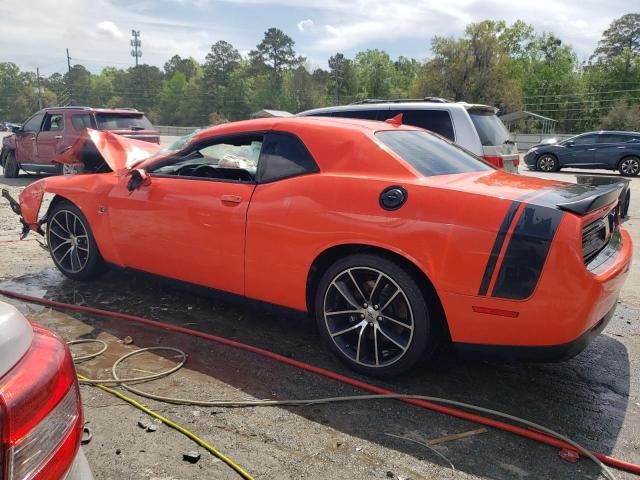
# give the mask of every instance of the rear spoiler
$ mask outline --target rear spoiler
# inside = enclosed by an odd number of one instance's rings
[[[563,202],[559,202],[556,204],[559,209],[572,212],[580,215],[584,215],[588,213],[618,201],[621,193],[625,187],[624,182],[611,185],[590,186],[590,188],[583,193],[577,195],[569,201]],[[559,190],[557,193],[562,196],[563,190]]]

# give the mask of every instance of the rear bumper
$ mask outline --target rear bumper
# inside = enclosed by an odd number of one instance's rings
[[[614,314],[616,305],[590,329],[572,341],[560,345],[542,346],[521,346],[487,345],[460,343],[453,344],[456,351],[461,355],[475,358],[508,360],[512,361],[516,360],[528,362],[554,362],[567,360],[579,354],[604,330]]]

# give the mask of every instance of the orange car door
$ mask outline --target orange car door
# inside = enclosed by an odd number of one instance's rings
[[[257,151],[253,165],[257,164],[260,147],[259,141],[257,145],[243,145],[244,149],[238,149],[234,144],[227,148],[232,154],[219,155],[205,150],[226,150],[209,145],[200,148],[185,154],[172,163],[149,168],[150,183],[129,193],[127,186],[130,177],[124,177],[109,195],[108,212],[112,235],[122,264],[127,267],[239,294],[244,294],[244,257],[246,213],[255,185],[250,167],[238,160],[240,154],[250,150]]]

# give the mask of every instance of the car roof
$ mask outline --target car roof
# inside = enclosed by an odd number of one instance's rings
[[[48,107],[41,110],[36,113],[44,113],[64,111],[77,111],[88,112],[101,113],[124,114],[131,114],[142,115],[145,113],[133,108],[97,108],[85,106],[61,106],[59,107]]]
[[[353,104],[336,106],[313,109],[301,112],[297,115],[303,116],[310,115],[320,115],[323,113],[329,113],[343,111],[378,110],[382,108],[387,109],[420,110],[454,110],[471,111],[476,110],[496,113],[497,109],[491,106],[482,104],[472,104],[464,102],[440,102],[418,101],[382,101],[377,103],[373,102]]]
[[[606,130],[602,130],[598,131],[587,132],[580,134],[581,137],[581,135],[595,134],[613,134],[632,135],[640,135],[640,132],[630,131],[621,131],[611,130],[613,131]]]
[[[281,117],[263,118],[231,122],[209,127],[202,130],[195,135],[190,143],[194,143],[211,137],[229,134],[245,133],[284,129],[295,133],[297,129],[315,128],[319,127],[326,130],[347,130],[369,134],[384,130],[422,130],[418,128],[408,125],[395,126],[389,123],[379,121],[344,118],[312,117],[304,117]]]

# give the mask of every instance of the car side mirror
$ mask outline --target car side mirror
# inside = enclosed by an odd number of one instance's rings
[[[11,127],[11,131],[14,133],[18,133],[22,131],[22,126],[17,126],[15,125]]]
[[[573,147],[575,144],[576,143],[572,140],[570,140],[564,143],[564,145],[568,147]]]
[[[148,174],[144,169],[133,169],[128,174],[130,178],[127,184],[127,188],[130,193],[142,186],[147,186],[151,184],[151,178]]]

